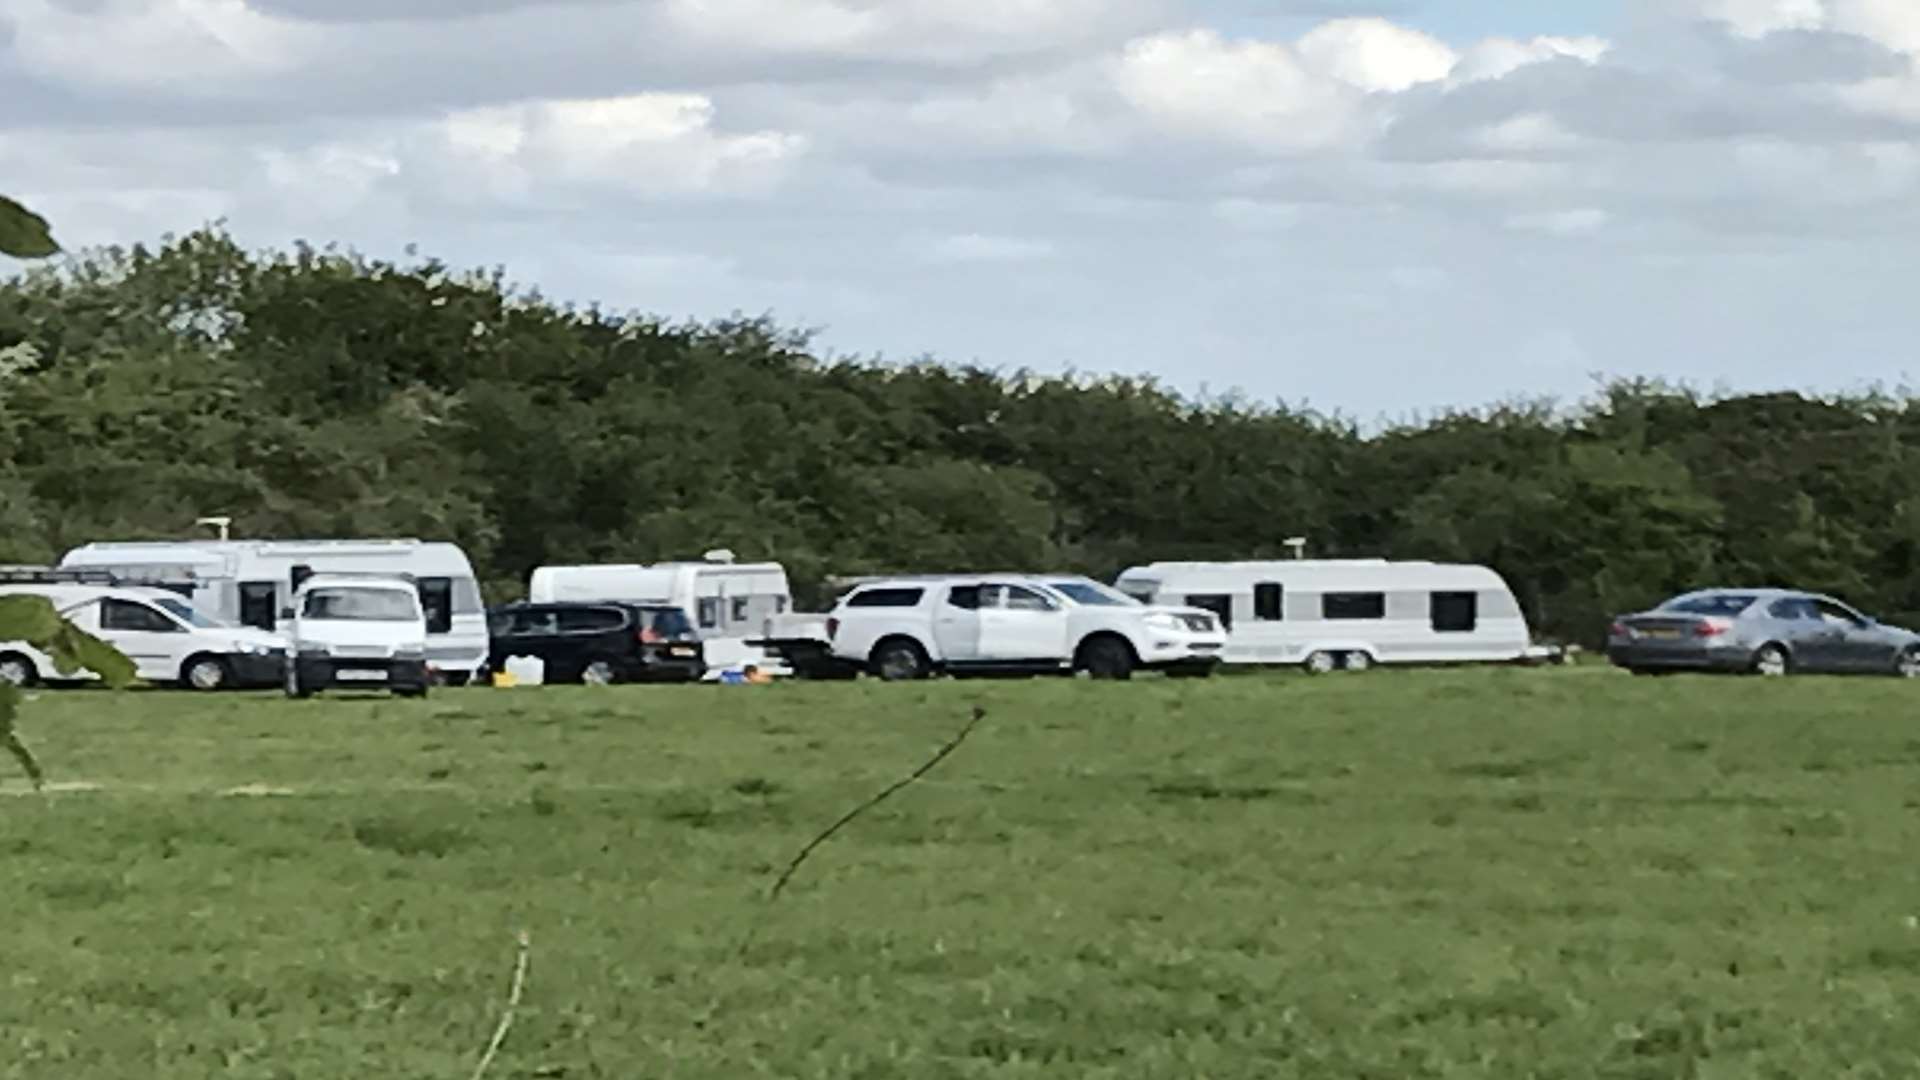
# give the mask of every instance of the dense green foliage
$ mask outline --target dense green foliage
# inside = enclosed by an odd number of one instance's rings
[[[1282,555],[1287,536],[1310,537],[1313,553],[1483,560],[1507,574],[1544,633],[1591,640],[1610,614],[1699,583],[1788,583],[1834,591],[1887,617],[1920,613],[1920,456],[1920,414],[1906,398],[1813,400],[1790,394],[1717,400],[1654,384],[1617,385],[1577,409],[1515,404],[1369,431],[1345,419],[1236,401],[1193,402],[1140,379],[1035,378],[931,363],[900,366],[818,357],[803,336],[756,319],[687,326],[560,306],[509,287],[499,274],[457,274],[432,261],[394,265],[326,251],[249,255],[219,232],[199,232],[158,247],[101,253],[0,285],[0,559],[45,559],[88,539],[189,536],[196,515],[233,514],[238,536],[413,534],[462,542],[481,563],[491,599],[508,599],[541,562],[689,558],[714,545],[785,562],[802,584],[836,573],[1051,566],[1108,575],[1137,560]]]
[[[467,1077],[500,1016],[522,927],[535,948],[521,1011],[490,1078],[737,1078],[1490,1080],[1913,1077],[1920,1062],[1920,927],[1914,683],[1890,679],[1638,679],[1586,668],[1103,683],[1065,681],[447,692],[421,702],[344,698],[321,704],[241,696],[47,694],[44,743],[63,775],[34,813],[0,813],[3,1079],[117,1080],[133,1077]],[[925,760],[980,703],[989,717],[959,754],[821,847],[777,904],[765,901],[768,881],[819,828]]]

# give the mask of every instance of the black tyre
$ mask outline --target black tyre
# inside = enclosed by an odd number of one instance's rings
[[[905,681],[923,679],[931,673],[931,664],[923,648],[911,639],[893,638],[881,642],[874,650],[870,659],[871,669],[876,676],[886,681]]]
[[[231,682],[231,673],[226,663],[220,657],[201,655],[189,659],[183,666],[179,682],[183,688],[201,692],[214,692],[227,688]]]
[[[1126,680],[1131,678],[1136,664],[1132,648],[1124,640],[1109,636],[1100,636],[1083,643],[1078,652],[1076,667],[1089,673],[1092,678],[1104,680]]]
[[[1750,669],[1753,674],[1765,677],[1782,677],[1791,673],[1791,662],[1786,650],[1778,644],[1770,643],[1755,651]]]
[[[297,666],[289,663],[285,669],[284,688],[286,696],[291,699],[304,700],[312,697],[314,692],[312,688],[304,684],[299,677]]]
[[[38,672],[33,662],[25,656],[17,653],[0,654],[0,682],[19,687],[33,686],[38,680]]]
[[[1894,674],[1900,677],[1920,679],[1920,647],[1911,647],[1902,651],[1896,661]]]

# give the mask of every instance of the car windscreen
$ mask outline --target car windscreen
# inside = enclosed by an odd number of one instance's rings
[[[205,615],[183,601],[166,597],[155,597],[152,602],[193,627],[201,629],[213,629],[225,627],[227,624],[218,619]]]
[[[1678,598],[1669,601],[1659,609],[1664,612],[1726,617],[1737,616],[1753,605],[1759,599],[1755,594],[1733,593],[1712,593]]]
[[[307,594],[302,614],[305,618],[323,620],[393,622],[413,621],[422,618],[416,597],[412,593],[394,589],[319,588]]]
[[[1128,595],[1094,581],[1066,579],[1046,581],[1049,588],[1065,596],[1076,603],[1088,606],[1139,606],[1139,601]]]

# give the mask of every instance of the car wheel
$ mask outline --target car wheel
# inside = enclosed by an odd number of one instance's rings
[[[875,674],[885,681],[907,681],[925,678],[930,670],[930,664],[924,651],[917,643],[907,639],[893,639],[881,643],[874,651],[872,658],[872,667]]]
[[[1130,646],[1122,640],[1107,636],[1099,636],[1082,645],[1077,667],[1088,672],[1093,679],[1123,681],[1131,678],[1135,664],[1135,659]]]
[[[591,686],[607,686],[613,684],[615,680],[615,673],[612,665],[605,661],[593,661],[582,670],[580,678],[583,684]]]
[[[1334,653],[1326,651],[1315,651],[1304,660],[1303,667],[1307,673],[1315,675],[1322,675],[1330,673],[1338,669],[1338,658]]]
[[[1903,651],[1896,662],[1895,674],[1904,678],[1920,678],[1920,647],[1912,647]]]
[[[1751,668],[1754,674],[1765,677],[1781,677],[1789,674],[1791,666],[1789,658],[1785,650],[1777,644],[1763,645],[1754,655]]]
[[[1370,670],[1374,665],[1374,661],[1370,654],[1362,651],[1355,651],[1345,654],[1343,666],[1346,671],[1358,673]]]
[[[229,674],[226,664],[217,657],[202,656],[191,659],[183,670],[181,682],[186,688],[203,692],[217,691],[226,687],[229,681]]]
[[[17,687],[32,686],[37,680],[37,671],[32,661],[20,654],[10,654],[0,655],[0,682]]]

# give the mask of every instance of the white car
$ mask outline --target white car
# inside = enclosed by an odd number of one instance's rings
[[[834,655],[889,680],[921,678],[938,671],[956,674],[978,671],[1087,672],[1095,678],[1126,679],[1137,669],[1161,670],[1179,676],[1211,674],[1225,646],[1226,634],[1214,614],[1197,608],[1145,605],[1104,584],[1076,575],[1019,575],[999,574],[886,579],[862,584],[843,596],[826,621]]]
[[[409,578],[379,575],[317,574],[303,581],[282,624],[289,625],[292,655],[285,667],[286,695],[300,699],[335,686],[384,688],[399,696],[419,697],[427,694],[432,675],[427,662],[428,627],[418,588]]]
[[[114,646],[134,663],[138,677],[152,684],[175,685],[203,691],[250,687],[272,687],[279,682],[287,653],[287,641],[277,634],[227,624],[200,613],[178,595],[159,589],[69,584],[0,585],[0,595],[32,595],[46,598],[60,615],[80,629]],[[18,686],[62,678],[51,658],[20,642],[0,642],[0,679]],[[85,682],[98,678],[91,672],[80,672],[70,677]]]

